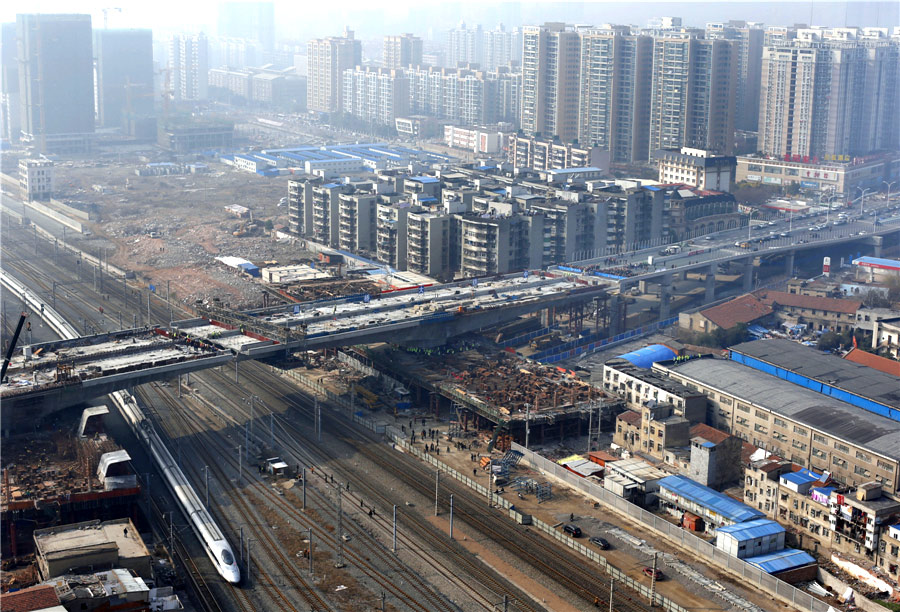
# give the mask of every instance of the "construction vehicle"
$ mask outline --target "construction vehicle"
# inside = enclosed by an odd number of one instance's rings
[[[26,319],[29,315],[25,312],[22,312],[15,330],[10,342],[0,370],[0,381],[5,379],[7,370]]]
[[[379,400],[376,394],[358,384],[354,386],[354,390],[364,403],[372,410],[374,410]]]

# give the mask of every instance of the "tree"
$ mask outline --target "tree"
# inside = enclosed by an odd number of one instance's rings
[[[876,289],[869,289],[865,294],[863,298],[863,304],[868,307],[873,308],[889,308],[891,304],[891,300],[882,292]]]
[[[271,219],[267,219],[264,223],[264,227],[266,231],[272,231],[274,228],[274,224],[272,220]]]
[[[821,335],[817,343],[817,349],[824,351],[831,351],[837,349],[841,343],[841,336],[834,332],[829,331]]]

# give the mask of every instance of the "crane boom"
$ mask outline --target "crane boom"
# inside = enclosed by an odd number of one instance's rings
[[[28,315],[26,312],[22,312],[16,328],[11,340],[2,364],[2,369],[0,369],[0,382],[4,379],[22,329]]]

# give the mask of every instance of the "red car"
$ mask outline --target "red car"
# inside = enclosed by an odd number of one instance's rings
[[[663,580],[665,577],[662,571],[658,569],[655,570],[653,568],[648,566],[643,568],[643,572],[647,577],[654,578],[654,571],[655,571],[655,580]]]

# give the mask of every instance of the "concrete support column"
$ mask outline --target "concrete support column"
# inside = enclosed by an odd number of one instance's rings
[[[873,257],[882,257],[883,236],[871,236],[869,239],[870,243],[873,247]]]
[[[754,280],[754,274],[755,272],[753,262],[753,258],[749,258],[744,261],[743,284],[743,291],[746,293],[753,290]],[[793,262],[793,257],[790,258]]]
[[[717,264],[711,264],[707,270],[705,282],[705,302],[709,303],[715,300],[715,288],[716,282],[715,277],[717,269]]]
[[[670,309],[669,305],[671,286],[671,274],[666,274],[661,277],[659,286],[660,288],[659,292],[660,306],[659,311],[660,321],[669,318],[670,314]]]
[[[648,281],[642,280],[638,282],[638,288],[641,293],[648,293]]]
[[[609,336],[611,337],[615,336],[621,332],[620,325],[620,312],[622,300],[621,295],[614,294],[609,296],[609,317],[610,321],[609,328]]]

